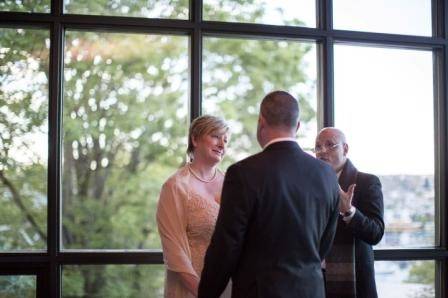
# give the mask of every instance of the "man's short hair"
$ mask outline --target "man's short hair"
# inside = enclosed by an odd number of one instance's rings
[[[297,100],[293,96],[287,92],[283,91],[273,91],[265,96],[262,101],[260,109],[261,114],[266,121],[269,126],[276,127],[292,128],[296,128],[299,118],[299,108]]]

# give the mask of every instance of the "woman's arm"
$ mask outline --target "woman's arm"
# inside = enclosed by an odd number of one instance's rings
[[[186,198],[186,194],[176,184],[172,179],[163,185],[160,195],[157,211],[157,222],[162,244],[164,260],[167,269],[177,277],[174,284],[167,284],[167,287],[183,284],[186,290],[197,296],[199,278],[193,268],[191,261],[189,246],[186,231],[186,218],[184,204]]]
[[[194,295],[194,297],[197,297],[198,293],[199,278],[188,273],[179,273],[177,271],[177,275],[178,273],[180,277],[180,279],[183,284],[188,290],[190,293]]]

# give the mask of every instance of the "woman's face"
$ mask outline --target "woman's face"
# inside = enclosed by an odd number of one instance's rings
[[[217,163],[221,161],[225,153],[228,140],[228,133],[224,131],[212,131],[211,133],[201,136],[192,141],[195,148],[194,153],[195,158],[203,160],[207,160],[211,162]]]

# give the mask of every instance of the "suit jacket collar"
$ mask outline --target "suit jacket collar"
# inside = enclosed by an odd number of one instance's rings
[[[345,164],[339,177],[339,183],[341,187],[344,191],[347,191],[349,186],[355,183],[357,178],[358,172],[358,171],[354,165],[353,165],[349,159],[347,159]]]

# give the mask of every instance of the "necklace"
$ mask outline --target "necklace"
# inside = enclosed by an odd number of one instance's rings
[[[215,180],[217,172],[217,170],[215,167],[215,171],[212,177],[208,180],[202,178],[196,173],[195,173],[191,167],[191,165],[189,162],[188,167],[188,168],[192,175],[197,179],[202,182],[207,183],[213,182]]]

